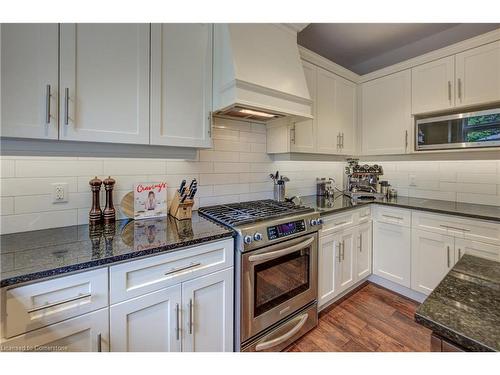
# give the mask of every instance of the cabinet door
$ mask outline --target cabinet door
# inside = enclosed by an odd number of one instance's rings
[[[445,276],[454,264],[454,237],[413,229],[412,234],[411,289],[429,295],[433,290]]]
[[[0,343],[3,348],[9,347],[9,351],[46,351],[69,352],[86,352],[109,351],[108,307],[91,313],[86,314],[21,335]]]
[[[119,303],[110,307],[110,327],[111,351],[120,352],[176,352],[181,351],[181,286],[177,285]]]
[[[151,144],[187,147],[211,147],[211,122],[210,111],[212,107],[212,34],[213,26],[209,24],[153,24],[152,29],[151,100]]]
[[[412,76],[412,113],[416,114],[446,109],[454,107],[455,101],[455,56],[450,56],[412,68],[411,72]]]
[[[457,100],[457,105],[462,105],[483,104],[500,100],[500,41],[499,41],[465,51],[456,55]]]
[[[57,139],[58,135],[57,128],[58,64],[58,24],[0,24],[1,44],[1,96],[0,114],[1,136],[10,137]]]
[[[292,127],[291,144],[291,151],[296,152],[311,153],[316,151],[316,127],[317,119],[309,119],[304,121],[295,122]],[[317,98],[316,94],[317,84],[317,68],[313,65],[303,60],[303,69],[312,102],[312,115],[316,118],[316,102]]]
[[[411,73],[409,69],[367,82],[362,84],[362,106],[361,110],[362,122],[362,152],[366,155],[399,154],[403,154],[410,150],[411,108]]]
[[[365,223],[361,225],[357,228],[357,237],[356,258],[356,277],[358,281],[370,275],[372,266],[372,225],[371,221]]]
[[[233,352],[233,282],[234,272],[232,267],[224,270],[186,282],[182,284],[182,292],[183,320],[182,334],[183,340],[183,351],[194,352]]]
[[[393,224],[374,222],[373,225],[373,273],[386,279],[404,286],[410,288],[411,284],[410,276],[411,272],[411,237],[410,228]]]
[[[316,116],[317,122],[317,152],[325,154],[335,154],[340,152],[340,130],[335,121],[335,99],[336,90],[335,75],[321,68],[317,68],[317,96],[316,100],[317,108]]]
[[[60,29],[60,139],[82,141],[144,144],[149,143],[149,84],[150,26],[146,24],[83,24],[61,24]]]
[[[340,260],[337,264],[337,279],[338,291],[341,292],[353,285],[356,280],[356,273],[355,266],[356,254],[354,253],[355,245],[355,236],[356,228],[345,229],[341,234],[339,239],[341,247],[340,256]]]
[[[335,127],[339,129],[340,133],[340,153],[345,154],[354,154],[356,150],[355,143],[356,116],[357,112],[357,103],[356,84],[336,75],[335,80],[334,111],[334,121]]]
[[[464,254],[468,254],[483,258],[492,260],[496,261],[500,261],[500,246],[493,245],[476,241],[465,239],[455,238],[455,262],[457,262]]]
[[[331,234],[324,236],[320,236],[319,240],[318,263],[318,306],[321,307],[331,300],[338,294],[336,282],[337,263],[341,261],[339,256],[340,252],[339,246],[340,242],[340,238],[338,234]]]

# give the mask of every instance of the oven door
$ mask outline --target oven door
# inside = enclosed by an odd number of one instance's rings
[[[241,309],[241,342],[244,342],[256,334],[295,312],[317,298],[317,232],[250,252],[242,254],[242,275],[241,286],[242,290]]]

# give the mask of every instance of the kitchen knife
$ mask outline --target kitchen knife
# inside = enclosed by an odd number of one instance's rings
[[[183,179],[178,190],[178,191],[182,196],[182,191],[185,187],[186,183],[186,181],[187,180]]]
[[[195,184],[196,186],[197,182],[196,178],[192,180],[189,187],[189,191],[191,191]]]
[[[191,201],[194,197],[197,191],[197,188],[195,187],[190,191],[189,198]]]
[[[187,194],[183,196],[182,195],[182,199],[181,197],[180,203],[185,203],[183,202],[187,199],[188,195]]]

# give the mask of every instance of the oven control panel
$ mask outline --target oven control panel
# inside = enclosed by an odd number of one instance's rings
[[[306,230],[306,225],[305,220],[299,220],[268,227],[267,228],[268,240],[272,240],[288,236],[297,233],[302,232]]]

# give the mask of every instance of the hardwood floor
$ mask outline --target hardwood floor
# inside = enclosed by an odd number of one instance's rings
[[[336,305],[328,308],[320,313],[318,326],[285,350],[292,352],[371,352],[430,351],[430,339],[431,331],[414,322],[414,314],[418,303],[412,301],[376,285],[369,283]]]

